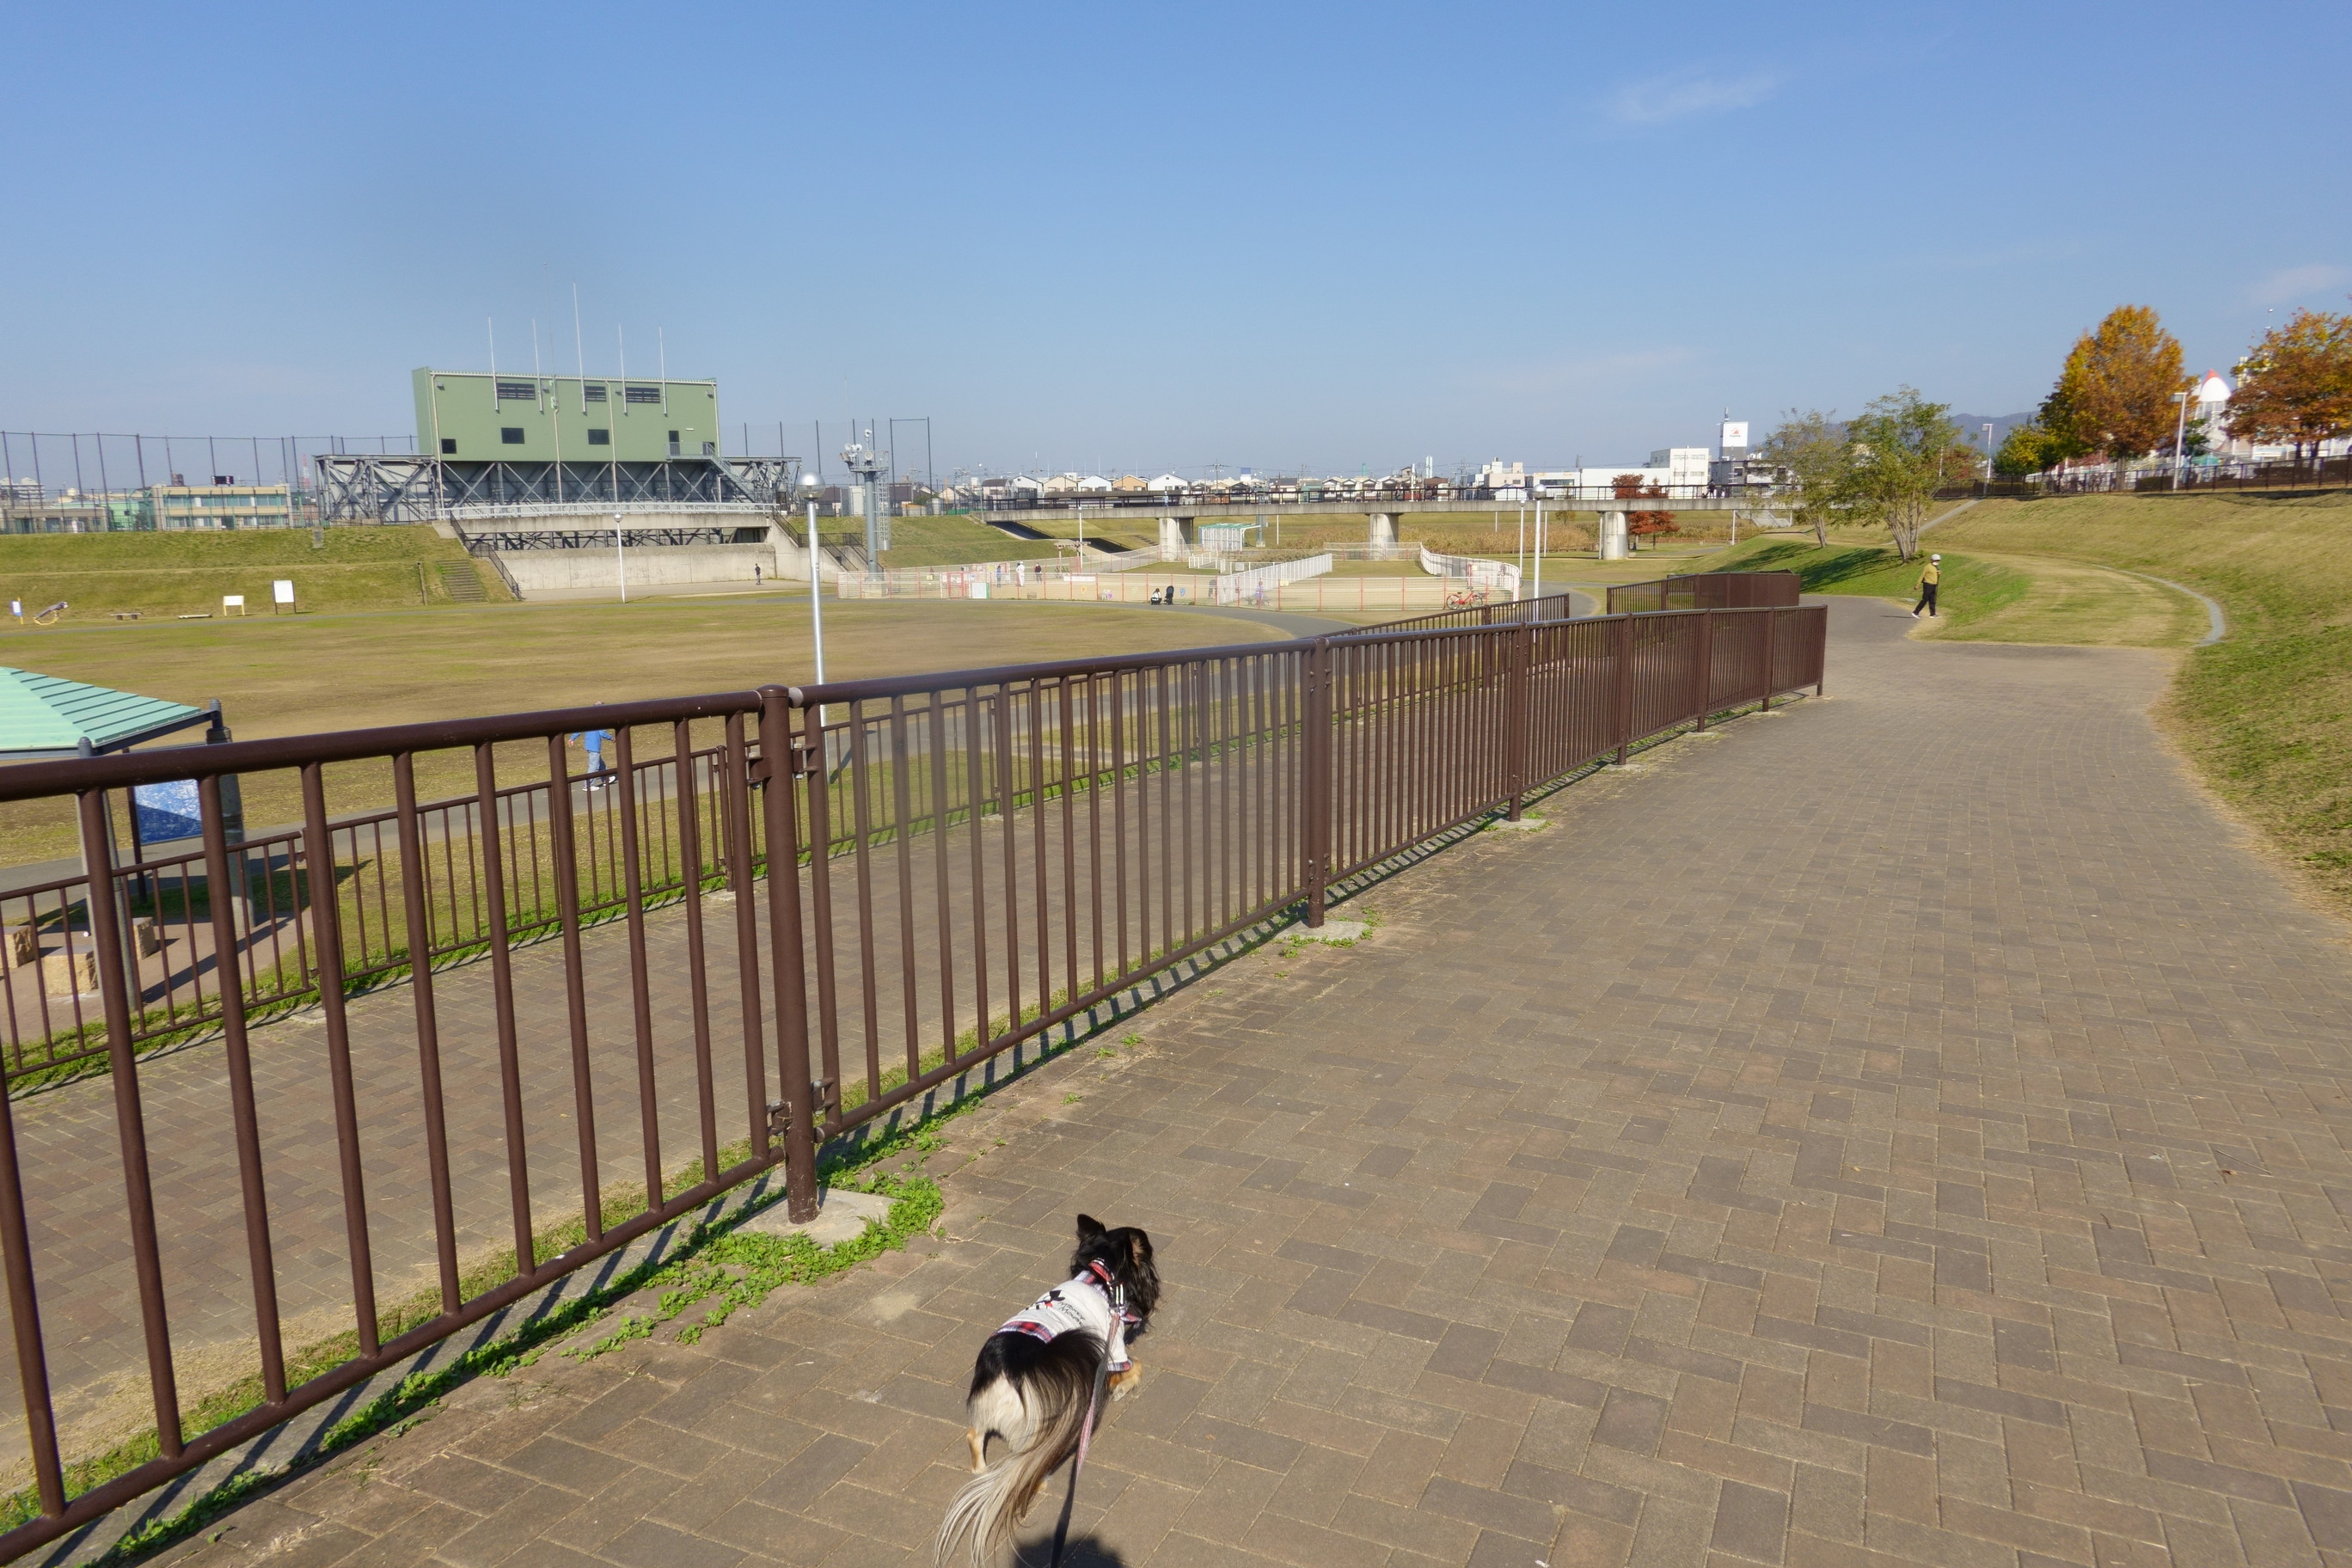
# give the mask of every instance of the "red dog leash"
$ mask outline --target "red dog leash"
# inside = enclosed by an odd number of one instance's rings
[[[1065,1499],[1055,1532],[1049,1568],[1060,1568],[1066,1549],[1066,1536],[1072,1518],[1078,1478],[1089,1452],[1091,1436],[1106,1394],[1111,1358],[1111,1335],[1105,1334],[1102,1358],[1094,1382]],[[1124,1314],[1123,1288],[1106,1281],[1115,1330]]]

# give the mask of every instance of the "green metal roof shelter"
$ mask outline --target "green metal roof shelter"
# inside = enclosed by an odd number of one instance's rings
[[[0,667],[0,763],[90,755],[121,750],[201,724],[220,725],[220,704],[199,708],[8,667]]]

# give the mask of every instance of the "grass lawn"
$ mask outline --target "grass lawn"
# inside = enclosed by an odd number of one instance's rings
[[[185,614],[221,614],[223,595],[243,595],[251,615],[270,616],[272,579],[292,579],[302,612],[330,612],[450,604],[439,567],[446,562],[476,574],[494,601],[509,597],[495,574],[479,574],[457,541],[441,539],[426,526],[384,526],[280,530],[0,536],[0,597],[22,600],[28,617],[61,599],[70,605],[59,621],[113,623],[115,611],[137,611],[148,622]]]
[[[741,595],[720,600],[654,600],[637,604],[520,605],[6,632],[3,663],[198,705],[218,695],[236,737],[244,739],[808,682],[814,677],[808,607],[803,597]],[[837,679],[1259,640],[1280,635],[1242,621],[1169,614],[1154,608],[976,602],[826,602],[827,676]],[[76,851],[68,805],[0,804],[0,865],[50,858]],[[256,827],[299,819],[296,779],[269,773],[245,782],[247,823]],[[388,768],[331,769],[337,811],[390,803]],[[419,793],[446,795],[470,790],[470,763],[462,752],[418,757]],[[502,782],[545,776],[544,748],[501,748]]]
[[[2352,496],[2155,495],[1984,501],[1935,528],[1925,542],[1945,553],[1951,625],[1930,635],[1967,639],[2188,647],[2206,631],[2203,607],[2126,573],[2143,572],[2200,591],[2221,603],[2231,625],[2222,642],[2188,650],[2160,717],[2208,784],[2264,833],[2337,909],[2352,908]],[[1906,594],[1916,571],[1831,567],[1833,559],[1879,543],[1859,540],[1820,552],[1812,572],[1843,574],[1812,590]],[[1806,566],[1791,556],[1769,563],[1759,545],[1719,559]],[[1982,611],[1969,604],[1977,592],[1989,602]]]

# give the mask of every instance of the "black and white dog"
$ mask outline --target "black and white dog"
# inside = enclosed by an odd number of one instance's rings
[[[1126,1345],[1146,1331],[1160,1291],[1150,1237],[1140,1227],[1107,1228],[1090,1215],[1079,1215],[1070,1277],[990,1336],[977,1357],[967,1401],[968,1439],[976,1474],[951,1502],[937,1540],[937,1556],[943,1563],[961,1548],[979,1568],[1003,1551],[1051,1473],[1076,1452],[1108,1347],[1110,1394],[1120,1398],[1141,1379]],[[992,1468],[985,1460],[989,1436],[1002,1437],[1010,1449]]]

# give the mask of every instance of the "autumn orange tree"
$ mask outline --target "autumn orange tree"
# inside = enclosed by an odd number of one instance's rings
[[[1680,532],[1675,513],[1669,510],[1636,510],[1628,513],[1628,533],[1635,538]],[[1612,478],[1612,494],[1619,500],[1664,500],[1667,492],[1654,482],[1645,483],[1642,475],[1634,473],[1619,473]]]
[[[2036,422],[2044,435],[2047,461],[2093,455],[2121,462],[2152,452],[2172,436],[2175,418],[2174,393],[2188,389],[2179,342],[2162,328],[2154,309],[2126,304],[2109,312],[2096,329],[2082,335],[2068,356],[2053,390],[2042,404]]]
[[[2319,443],[2352,428],[2352,317],[2303,310],[2265,334],[2236,367],[2239,383],[2229,402],[2228,426],[2231,436],[2249,441],[2293,443],[2299,461],[2307,447],[2315,459]]]

